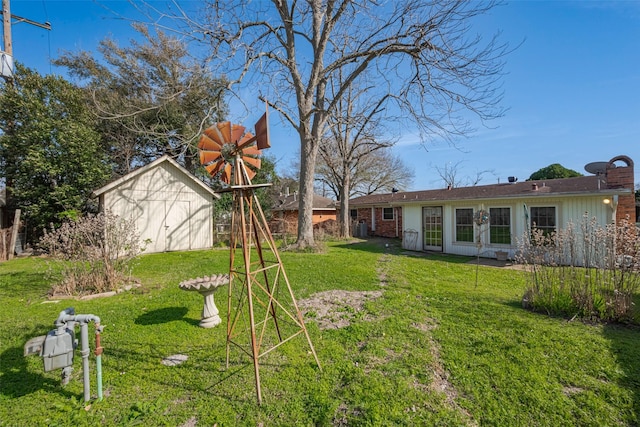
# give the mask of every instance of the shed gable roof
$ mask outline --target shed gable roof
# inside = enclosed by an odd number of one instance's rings
[[[149,171],[165,162],[167,162],[176,168],[180,172],[189,178],[194,183],[216,198],[220,199],[220,196],[204,183],[170,157],[165,155],[152,162],[133,171],[128,174],[121,177],[98,189],[93,192],[93,197],[97,197],[113,189],[118,187],[128,181]]]

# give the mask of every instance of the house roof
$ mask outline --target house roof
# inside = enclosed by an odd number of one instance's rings
[[[608,189],[602,176],[593,175],[580,177],[506,183],[478,186],[405,192],[401,192],[382,194],[374,194],[351,199],[349,203],[351,207],[387,204],[406,204],[418,202],[428,202],[462,200],[473,200],[511,198],[557,197],[571,195],[588,195],[601,194],[605,195],[620,194],[629,194],[631,190],[623,188]]]
[[[295,192],[286,196],[282,195],[276,201],[272,209],[274,211],[297,211],[299,208],[299,195]],[[325,197],[314,194],[313,197],[313,210],[336,210],[335,201]]]
[[[128,174],[123,176],[96,190],[92,194],[93,197],[97,197],[146,172],[160,165],[165,162],[167,162],[172,165],[194,182],[194,183],[202,188],[216,198],[220,198],[220,196],[209,187],[205,183],[198,179],[186,169],[179,164],[173,159],[167,155],[165,155],[146,165],[136,169]]]

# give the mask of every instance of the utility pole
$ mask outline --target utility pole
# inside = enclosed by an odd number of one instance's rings
[[[13,55],[12,50],[11,26],[10,0],[2,0],[3,26],[3,38],[4,44],[3,48],[6,53],[11,56]]]
[[[11,28],[12,24],[12,19],[14,19],[18,22],[24,22],[47,30],[51,30],[51,26],[49,22],[41,23],[19,16],[10,14],[10,0],[2,0],[3,29],[3,50],[2,61],[5,62],[5,54],[9,62],[6,66],[9,67],[9,76],[1,75],[8,81],[12,80],[13,68],[13,52]],[[5,64],[2,64],[2,69],[4,69]]]

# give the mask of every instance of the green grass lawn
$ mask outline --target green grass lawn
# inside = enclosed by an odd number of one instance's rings
[[[312,314],[305,320],[323,369],[318,369],[302,335],[272,352],[260,365],[263,405],[257,406],[251,359],[236,360],[226,369],[225,323],[209,330],[198,327],[203,298],[177,288],[181,280],[228,271],[228,251],[218,250],[145,255],[137,263],[133,272],[143,286],[108,298],[45,303],[50,286],[47,262],[40,258],[19,259],[0,264],[0,426],[94,426],[98,425],[189,426],[270,426],[309,425],[330,426],[461,425],[520,426],[628,426],[640,424],[640,332],[634,328],[612,325],[590,325],[524,311],[520,302],[525,286],[524,272],[481,266],[476,286],[476,266],[463,257],[417,256],[402,252],[393,241],[389,248],[375,241],[354,244],[330,243],[325,253],[282,253],[283,263],[298,301],[322,291],[382,291],[381,297],[367,301],[362,311],[343,309],[351,324],[342,328],[320,329]],[[67,386],[60,386],[60,371],[44,372],[42,358],[22,356],[25,342],[52,329],[59,312],[72,305],[77,313],[98,315],[103,321],[103,400],[84,403],[80,351],[76,350],[73,379]],[[188,361],[178,366],[163,366],[161,358],[175,354],[188,355]],[[226,318],[226,290],[215,295],[221,317]],[[95,398],[95,366],[91,356],[91,386]]]

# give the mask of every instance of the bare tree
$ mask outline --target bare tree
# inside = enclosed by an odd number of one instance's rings
[[[395,141],[385,137],[386,132],[380,118],[390,94],[378,92],[371,86],[358,87],[356,82],[345,88],[343,81],[345,77],[343,70],[339,70],[329,82],[328,94],[335,99],[339,91],[344,90],[343,94],[334,104],[327,117],[327,131],[325,137],[319,147],[319,163],[316,169],[316,180],[324,183],[332,189],[340,204],[339,233],[342,237],[349,235],[349,199],[352,194],[352,183],[363,178],[358,173],[366,174],[364,160],[378,151],[391,147]],[[346,55],[347,51],[343,49],[341,55]]]
[[[320,146],[318,164],[316,170],[316,181],[324,187],[328,187],[333,194],[340,202],[340,235],[349,236],[349,201],[351,197],[383,192],[390,192],[394,189],[403,190],[410,186],[414,176],[413,172],[406,166],[399,156],[394,155],[388,147],[379,147],[375,150],[367,151],[367,148],[350,153],[348,158],[342,157],[335,143]]]
[[[487,173],[495,175],[494,170],[481,170],[483,171],[476,170],[474,177],[467,176],[465,177],[460,177],[460,168],[463,162],[462,160],[454,164],[448,163],[443,166],[444,167],[435,166],[435,169],[447,188],[456,188],[462,186],[475,186],[479,184]]]
[[[354,177],[352,185],[352,197],[357,196],[368,195],[376,193],[388,193],[394,190],[406,190],[411,184],[414,177],[414,173],[402,160],[399,156],[393,154],[390,149],[385,149],[375,152],[361,160],[358,166],[358,170]]]
[[[497,35],[486,41],[471,32],[471,20],[495,7],[493,3],[441,0],[399,0],[391,2],[368,0],[278,0],[255,2],[240,0],[218,1],[209,0],[206,13],[192,16],[183,11],[173,15],[173,27],[211,43],[211,55],[224,59],[225,74],[232,80],[249,84],[296,129],[300,140],[300,202],[297,247],[313,246],[312,210],[314,175],[317,156],[330,112],[346,94],[353,83],[366,77],[369,85],[389,96],[386,102],[398,109],[407,122],[418,129],[425,140],[431,135],[448,138],[469,133],[472,129],[466,112],[471,111],[484,121],[501,115],[499,82],[507,47],[497,42]],[[329,83],[339,71],[344,77],[332,95],[327,90]],[[341,40],[346,43],[338,49],[331,40]]]
[[[458,188],[461,184],[461,180],[459,176],[460,168],[462,161],[459,161],[453,165],[449,162],[442,167],[438,166],[435,166],[435,170],[442,180],[447,188]]]

